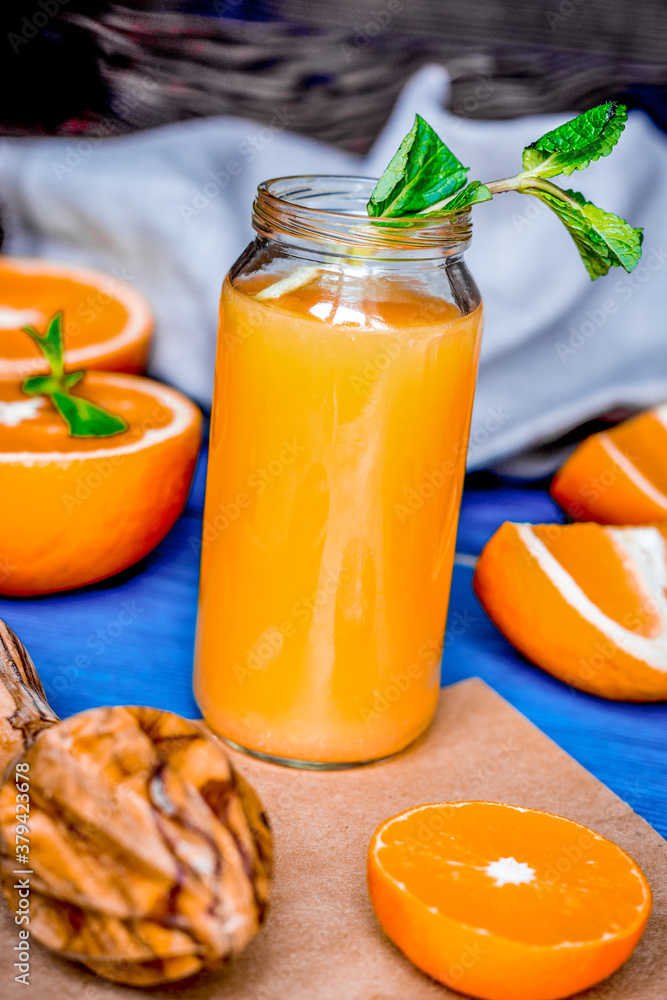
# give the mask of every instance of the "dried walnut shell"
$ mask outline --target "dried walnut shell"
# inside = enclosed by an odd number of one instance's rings
[[[220,742],[201,726],[171,713],[150,708],[118,707],[93,709],[52,725],[44,713],[43,729],[35,738],[33,730],[21,730],[27,748],[19,759],[29,764],[30,816],[30,932],[42,944],[110,979],[138,986],[149,986],[186,977],[214,966],[242,951],[263,922],[270,888],[271,840],[267,819],[253,790],[234,770]],[[12,910],[17,910],[15,838],[17,790],[13,765],[0,788],[0,860],[4,891]],[[5,673],[0,647],[0,678]]]

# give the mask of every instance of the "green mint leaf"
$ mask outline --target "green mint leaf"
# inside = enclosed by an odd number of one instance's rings
[[[64,373],[64,355],[62,325],[62,312],[57,312],[49,322],[45,334],[41,336],[31,325],[21,328],[30,335],[36,343],[49,363],[54,376],[59,377]]]
[[[532,188],[529,192],[539,198],[558,215],[572,237],[591,278],[595,279],[606,274],[612,266],[621,266],[628,272],[632,271],[640,259],[643,234],[641,229],[633,228],[622,218],[606,212],[584,198],[580,193],[570,190],[566,191],[567,200],[560,198],[554,193]]]
[[[85,373],[81,371],[64,373],[63,314],[59,311],[49,321],[45,334],[41,335],[31,326],[22,327],[38,345],[51,369],[50,374],[45,376],[32,376],[25,379],[20,387],[27,396],[43,395],[48,396],[67,425],[71,436],[78,437],[107,437],[127,430],[128,426],[123,419],[80,397],[71,395],[69,390],[82,379]]]
[[[617,102],[611,101],[589,110],[546,134],[524,149],[523,156],[523,168],[536,176],[547,178],[561,174],[569,175],[575,170],[587,168],[591,161],[609,155],[619,138],[627,120],[627,109]]]
[[[47,325],[47,329],[45,335],[45,344],[50,345],[54,356],[58,359],[59,372],[54,371],[54,374],[61,374],[64,364],[63,318],[62,310],[54,315]]]
[[[55,379],[51,374],[47,376],[32,376],[25,379],[22,384],[21,388],[24,393],[30,396],[45,394],[58,389],[60,385],[59,380]]]
[[[85,370],[80,370],[75,372],[71,373],[65,375],[65,384],[67,388],[71,388],[72,386],[76,384],[83,378],[85,374]]]
[[[74,437],[107,437],[127,430],[128,426],[122,418],[108,412],[88,400],[62,392],[56,391],[50,394],[55,407],[68,425],[70,435]]]
[[[61,391],[63,387],[70,388],[81,380],[86,372],[82,370],[64,375],[62,379],[57,378],[53,375],[41,376],[33,376],[26,378],[23,382],[21,387],[23,392],[28,395],[33,396],[43,394],[49,394],[55,391]]]
[[[464,209],[474,204],[486,201],[491,200],[492,194],[488,187],[479,181],[472,181],[466,186],[449,199],[438,209],[438,213],[447,214]]]
[[[448,148],[433,129],[417,114],[412,129],[404,139],[376,186],[367,205],[368,214],[373,217],[398,217],[415,215],[437,204],[460,189],[465,182],[467,170]]]

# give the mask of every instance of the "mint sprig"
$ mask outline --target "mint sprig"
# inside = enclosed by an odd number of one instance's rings
[[[85,373],[81,371],[64,373],[63,317],[60,311],[49,321],[45,334],[41,336],[31,325],[22,328],[37,344],[50,366],[51,372],[45,376],[31,376],[24,380],[21,387],[23,392],[29,396],[45,395],[49,398],[67,425],[70,435],[74,437],[108,437],[127,430],[128,426],[124,420],[90,401],[71,394],[70,389],[82,379]]]
[[[393,217],[416,214],[454,193],[465,183],[468,168],[464,167],[445,145],[436,132],[417,114],[414,125],[403,141],[374,189],[367,207],[369,215]]]
[[[626,108],[617,102],[607,102],[580,115],[536,140],[523,150],[523,171],[512,177],[483,184],[479,181],[465,182],[467,171],[429,125],[418,116],[413,127],[377,184],[367,207],[370,216],[390,218],[419,215],[432,216],[461,212],[476,203],[489,200],[496,194],[513,191],[537,197],[555,213],[569,232],[592,279],[605,275],[612,266],[620,266],[630,273],[641,257],[642,230],[633,227],[620,217],[599,208],[577,192],[563,190],[548,179],[559,174],[569,175],[576,170],[583,170],[594,160],[609,155],[618,140],[627,120]]]

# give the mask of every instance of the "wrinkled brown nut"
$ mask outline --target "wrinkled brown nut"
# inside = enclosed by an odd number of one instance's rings
[[[220,742],[199,725],[168,712],[149,708],[125,707],[91,709],[59,723],[51,711],[29,656],[9,628],[0,622],[0,710],[8,712],[0,723],[0,763],[11,762],[0,788],[0,861],[4,893],[13,912],[18,910],[16,845],[17,807],[16,762],[26,763],[29,787],[30,932],[40,943],[112,980],[140,987],[181,979],[221,963],[242,951],[263,922],[270,888],[271,836],[266,816],[254,791],[233,769]]]

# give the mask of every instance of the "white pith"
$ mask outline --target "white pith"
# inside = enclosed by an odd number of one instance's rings
[[[108,373],[101,373],[95,378],[122,390],[134,391],[146,391],[150,386],[150,396],[172,413],[172,420],[164,427],[147,429],[139,439],[117,447],[102,447],[92,451],[42,452],[0,452],[0,464],[15,464],[23,466],[30,466],[55,463],[66,465],[74,461],[93,460],[126,455],[145,450],[172,438],[176,438],[195,422],[198,412],[192,403],[174,390],[157,382],[139,377]]]
[[[11,330],[28,325],[39,325],[45,322],[47,318],[41,310],[35,309],[19,309],[8,306],[0,306],[0,330]]]
[[[122,304],[128,312],[126,325],[113,337],[90,345],[68,349],[66,353],[67,364],[72,367],[87,367],[99,357],[101,349],[105,354],[114,353],[134,343],[152,322],[152,314],[146,299],[136,289],[114,276],[76,265],[30,258],[13,258],[2,262],[2,270],[20,274],[59,277],[87,284]],[[0,372],[13,373],[19,363],[22,370],[43,370],[43,359],[0,359]]]
[[[667,496],[655,487],[629,459],[624,455],[607,434],[602,434],[600,439],[602,446],[613,462],[626,476],[641,493],[645,494],[648,498],[667,512]]]
[[[667,403],[657,407],[652,411],[657,420],[662,424],[665,429],[667,429]]]
[[[667,554],[664,538],[656,528],[647,526],[615,528],[607,527],[603,529],[626,567],[632,567],[646,596],[651,602],[651,611],[658,615],[661,626],[660,634],[650,638],[636,633],[608,616],[590,600],[579,585],[536,535],[531,524],[516,524],[516,530],[521,540],[542,571],[554,585],[566,602],[572,606],[582,618],[596,629],[607,639],[626,653],[660,672],[667,672]]]
[[[39,414],[44,405],[45,401],[43,397],[34,397],[34,398],[9,402],[0,401],[0,425],[8,427],[15,427],[26,421],[34,419],[39,416]]]
[[[496,861],[492,862],[483,869],[486,874],[494,880],[496,887],[502,887],[506,885],[514,885],[529,884],[535,880],[536,873],[534,869],[522,862],[518,862],[514,857],[501,857]]]

